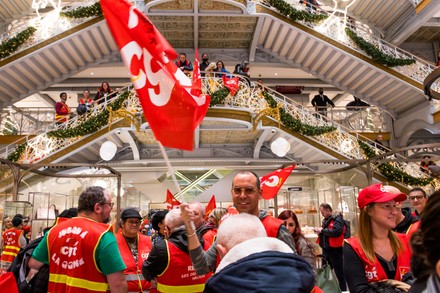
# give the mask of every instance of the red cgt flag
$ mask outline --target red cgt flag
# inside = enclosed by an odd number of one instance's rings
[[[167,208],[168,210],[172,210],[175,206],[176,207],[180,206],[181,203],[176,199],[170,191],[170,190],[167,189],[167,194],[165,203],[167,204]]]
[[[212,211],[216,208],[216,202],[215,197],[213,194],[205,209],[206,211],[205,210],[206,219]]]
[[[234,96],[238,90],[239,86],[239,79],[238,77],[234,77],[230,78],[224,75],[223,74],[222,78],[224,86],[229,90],[231,96]]]
[[[262,192],[262,198],[267,200],[268,199],[274,198],[277,193],[286,180],[288,176],[289,176],[296,165],[291,166],[277,170],[261,177],[260,179]]]
[[[125,0],[100,0],[102,10],[114,39],[118,46],[124,63],[129,70],[134,87],[137,92],[146,118],[157,140],[161,142],[164,146],[186,150],[193,150],[194,130],[202,121],[207,111],[211,98],[207,95],[195,95],[191,93],[196,87],[186,75],[171,61],[177,57],[177,53],[144,14]]]

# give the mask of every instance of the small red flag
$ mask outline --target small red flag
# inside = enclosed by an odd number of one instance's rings
[[[291,166],[277,170],[261,177],[260,179],[262,192],[262,198],[267,200],[268,199],[274,198],[277,193],[288,177],[296,165]]]
[[[209,95],[195,95],[191,93],[194,88],[197,93],[197,87],[191,81],[171,60],[177,58],[177,53],[144,14],[125,0],[100,0],[102,10],[114,39],[120,50],[121,57],[129,71],[133,85],[136,90],[146,118],[157,140],[165,146],[185,150],[192,150],[194,146],[194,131],[202,121],[206,114],[210,101]]]
[[[212,196],[206,207],[206,213],[205,211],[206,219],[212,211],[216,208],[216,202],[215,197],[213,194]]]
[[[168,210],[172,210],[175,207],[179,207],[181,203],[176,199],[170,191],[170,190],[167,189],[167,194],[165,203],[167,204],[167,208]]]
[[[227,76],[223,75],[222,77],[223,81],[223,85],[229,90],[231,96],[234,96],[235,94],[238,90],[239,86],[238,81],[239,83],[239,78],[237,77],[228,78]]]

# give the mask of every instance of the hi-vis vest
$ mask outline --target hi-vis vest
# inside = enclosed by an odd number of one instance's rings
[[[105,277],[96,265],[95,252],[100,239],[108,231],[112,231],[112,227],[106,224],[97,222],[87,218],[77,217],[62,222],[51,229],[48,233],[47,239],[49,262],[49,277],[48,292],[73,292],[77,293],[94,292],[107,292],[109,288]]]
[[[388,278],[377,257],[376,256],[373,262],[368,260],[363,250],[357,237],[353,237],[345,240],[354,250],[360,258],[364,266],[368,282],[375,282],[383,280]],[[408,236],[406,234],[402,234],[396,233],[401,242],[403,246],[403,251],[399,252],[397,256],[397,260],[396,273],[394,279],[400,281],[402,280],[403,275],[410,271],[410,263],[411,253],[408,240]]]
[[[116,235],[116,238],[121,255],[124,262],[127,267],[124,271],[128,287],[128,292],[142,292],[150,289],[151,285],[147,280],[145,280],[142,274],[142,266],[143,262],[147,259],[150,252],[152,248],[151,237],[140,234],[137,235],[138,241],[138,261],[137,265],[134,258],[122,233],[122,229],[120,229]]]
[[[1,261],[8,262],[12,263],[14,259],[17,255],[21,249],[19,241],[20,237],[23,233],[23,231],[14,227],[4,231],[2,237],[3,237],[4,249],[1,256]]]
[[[332,237],[326,236],[322,234],[322,236],[327,237],[329,242],[329,246],[333,248],[339,248],[343,246],[344,242],[344,235],[346,227],[344,226],[343,230],[340,236],[336,237]],[[327,228],[331,230],[333,228],[335,221],[334,217],[333,219],[330,219],[328,224]],[[320,233],[316,242],[318,245],[320,242],[321,234]]]
[[[56,102],[63,104],[61,108],[61,111],[56,113],[55,115],[55,119],[57,123],[58,122],[62,123],[67,121],[69,117],[70,112],[70,108],[69,107],[66,103],[62,102]]]
[[[204,275],[197,275],[193,267],[189,254],[181,250],[172,243],[165,239],[168,252],[168,263],[166,268],[161,274],[157,276],[157,289],[159,292],[170,293],[183,293],[202,292],[204,291],[205,283],[211,275],[211,273]]]
[[[270,237],[277,238],[279,230],[281,225],[283,225],[283,221],[279,219],[277,219],[271,216],[266,216],[265,218],[261,219],[261,221],[266,231],[268,237]]]

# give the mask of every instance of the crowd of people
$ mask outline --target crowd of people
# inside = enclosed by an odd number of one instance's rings
[[[154,211],[146,222],[136,208],[124,208],[120,214],[119,228],[108,224],[114,207],[111,195],[105,188],[93,186],[86,188],[79,197],[77,210],[61,212],[54,226],[49,228],[43,236],[31,242],[26,280],[30,284],[37,279],[46,285],[48,292],[76,292],[80,289],[89,292],[109,291],[115,292],[233,292],[238,288],[243,292],[303,292],[322,292],[315,284],[318,273],[316,256],[318,251],[301,230],[301,224],[293,211],[285,210],[276,218],[258,207],[261,192],[259,177],[251,171],[241,171],[232,179],[231,190],[232,207],[217,208],[205,216],[205,206],[198,202],[182,203],[179,209]],[[406,195],[395,187],[378,183],[362,189],[358,196],[359,222],[356,235],[347,238],[344,231],[346,226],[342,212],[333,210],[330,204],[322,203],[318,208],[323,219],[322,225],[313,229],[318,237],[317,241],[327,262],[335,272],[340,289],[352,293],[381,292],[381,288],[414,292],[431,288],[439,288],[438,270],[439,256],[421,243],[430,243],[433,248],[437,247],[435,228],[439,212],[431,206],[438,206],[440,192],[428,197],[423,189],[415,188]],[[2,269],[15,268],[14,261],[28,243],[24,236],[24,216],[18,215],[4,219],[3,250],[1,261]],[[413,211],[401,207],[408,197]],[[147,221],[153,233],[145,231]]]

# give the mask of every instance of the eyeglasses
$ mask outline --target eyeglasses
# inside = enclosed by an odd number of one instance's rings
[[[241,195],[244,190],[244,193],[248,195],[252,195],[256,193],[257,191],[258,190],[253,187],[233,187],[232,190],[231,190],[234,195]]]
[[[142,223],[139,221],[133,221],[127,220],[126,222],[130,225],[134,225],[138,226]]]
[[[397,208],[398,208],[396,204],[392,204],[386,203],[388,204],[375,204],[378,206],[387,211],[391,212],[393,210],[397,210]]]
[[[110,203],[105,203],[102,205],[108,205],[112,208],[110,209],[113,209],[114,203],[112,202]]]
[[[420,201],[424,196],[422,195],[418,195],[420,196],[409,196],[409,200],[412,201],[416,200],[416,199]]]

